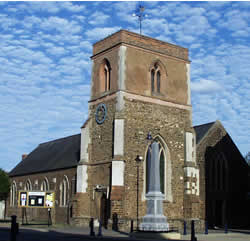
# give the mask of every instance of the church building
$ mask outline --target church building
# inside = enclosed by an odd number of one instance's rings
[[[24,158],[10,173],[12,183],[8,209],[8,215],[17,214],[20,219],[23,211],[17,204],[19,190],[50,191],[55,192],[55,206],[51,212],[53,221],[81,225],[89,225],[90,218],[94,218],[96,223],[101,220],[105,227],[110,228],[116,226],[121,230],[129,231],[132,219],[137,227],[146,213],[148,182],[148,156],[150,145],[153,141],[159,142],[160,178],[160,190],[164,196],[163,211],[171,228],[182,230],[184,221],[195,220],[197,228],[203,229],[205,220],[212,226],[233,222],[232,216],[237,220],[239,215],[244,215],[243,206],[248,204],[244,195],[247,194],[247,179],[248,167],[237,148],[219,121],[199,126],[193,127],[190,84],[190,64],[188,49],[124,30],[120,30],[93,45],[91,91],[88,110],[88,118],[81,128],[80,134],[40,144],[37,148]],[[28,219],[47,218],[47,210],[40,208],[26,208]],[[234,207],[242,205],[236,212]],[[233,181],[229,177],[236,177]]]

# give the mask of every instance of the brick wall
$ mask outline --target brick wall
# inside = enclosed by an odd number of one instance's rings
[[[22,176],[11,177],[11,183],[16,182],[17,186],[17,192],[24,189],[25,184],[27,180],[30,180],[32,185],[32,191],[41,191],[41,185],[45,177],[46,177],[49,183],[49,191],[55,191],[55,208],[51,208],[51,213],[53,222],[60,223],[67,223],[69,216],[70,218],[70,207],[72,206],[72,202],[74,194],[75,186],[74,188],[75,181],[74,181],[76,174],[76,168],[68,168],[70,169],[65,169],[48,172],[43,173],[39,173]],[[47,208],[26,208],[27,216],[29,221],[48,221],[48,213]],[[68,198],[69,196],[69,206],[60,206],[60,185],[64,178],[64,176],[67,176],[69,183]],[[20,208],[16,205],[14,206],[10,206],[10,201],[8,198],[7,203],[7,216],[16,215],[19,220],[22,218],[22,208]]]
[[[145,36],[140,35],[135,33],[129,32],[125,30],[122,30],[94,44],[93,52],[93,56],[112,47],[120,43],[124,43],[129,44],[134,46],[138,46],[142,48],[148,49],[156,52],[166,54],[170,56],[176,57],[181,59],[188,60],[188,49],[175,45],[170,44],[162,41]]]

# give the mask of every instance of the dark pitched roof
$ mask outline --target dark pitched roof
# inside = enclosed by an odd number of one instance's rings
[[[76,166],[80,158],[80,140],[81,134],[75,135],[59,139],[47,142],[41,144],[35,149],[23,160],[9,173],[9,176],[14,176],[25,175],[35,173],[50,171],[58,169],[68,168]]]
[[[212,123],[201,124],[203,125],[194,126],[194,127],[196,134],[196,144],[198,144],[208,131],[211,128],[215,122],[210,122]]]

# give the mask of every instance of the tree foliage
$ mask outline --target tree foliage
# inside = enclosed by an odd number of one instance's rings
[[[0,168],[0,200],[6,199],[8,195],[10,188],[10,181],[8,175],[5,171]]]
[[[248,152],[245,157],[245,159],[249,166],[250,166],[250,152]]]

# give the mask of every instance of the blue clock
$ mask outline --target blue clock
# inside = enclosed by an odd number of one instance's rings
[[[102,103],[98,105],[96,109],[95,117],[96,121],[98,124],[102,124],[105,120],[107,115],[107,109],[105,104],[103,103]]]

